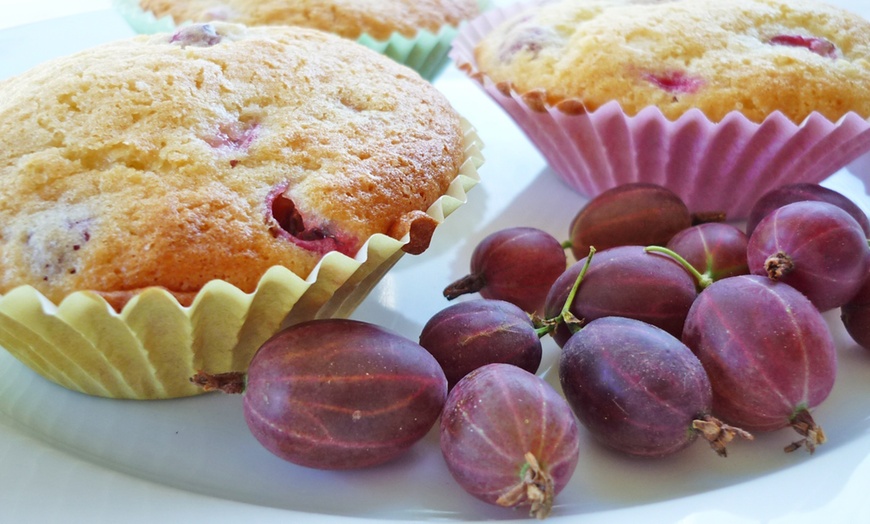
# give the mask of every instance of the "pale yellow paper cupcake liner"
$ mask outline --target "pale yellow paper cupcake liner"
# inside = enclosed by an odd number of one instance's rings
[[[378,40],[366,34],[362,35],[355,41],[417,71],[423,78],[432,81],[441,73],[450,61],[448,54],[453,40],[459,31],[457,27],[446,25],[436,32],[422,30],[410,38],[394,32],[387,40]],[[171,32],[178,26],[187,22],[177,23],[170,14],[159,18],[152,13],[141,8],[138,0],[113,0],[114,7],[136,32],[145,34]],[[480,0],[481,11],[489,6],[488,0]]]
[[[184,397],[201,393],[188,379],[199,369],[211,372],[244,371],[260,345],[282,327],[309,319],[349,316],[388,270],[403,256],[402,248],[410,241],[410,233],[400,241],[379,233],[371,237],[353,259],[338,252],[327,253],[305,280],[279,265],[266,271],[254,292],[247,294],[225,281],[213,281],[204,286],[189,307],[183,307],[171,294],[159,288],[147,289],[132,298],[119,314],[97,293],[86,291],[74,292],[56,306],[31,286],[19,286],[0,298],[0,345],[38,374],[66,388],[91,395],[114,398],[151,399]],[[479,182],[477,168],[482,164],[481,143],[473,128],[465,120],[465,161],[448,190],[426,213],[440,223],[467,200],[467,192]]]

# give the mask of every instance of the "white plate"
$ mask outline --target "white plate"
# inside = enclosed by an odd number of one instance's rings
[[[402,458],[383,467],[353,472],[323,472],[298,467],[275,458],[256,443],[244,424],[239,397],[213,395],[173,401],[145,402],[105,400],[72,393],[45,381],[0,350],[0,522],[285,522],[308,523],[378,521],[410,522],[437,521],[525,520],[526,514],[489,506],[470,497],[452,481],[440,455],[434,431]],[[759,436],[754,443],[735,442],[724,460],[701,443],[665,460],[633,460],[604,451],[583,434],[580,464],[570,485],[559,496],[551,522],[803,522],[856,522],[870,514],[870,401],[870,353],[860,350],[846,335],[834,314],[828,314],[839,347],[840,375],[831,397],[814,413],[830,439],[812,456],[803,451],[785,455],[781,448],[798,436],[789,429]],[[429,252],[417,257],[405,256],[359,309],[355,318],[375,322],[415,339],[430,316],[448,304],[440,293],[445,285],[466,272],[471,250],[482,237],[500,228],[517,225],[540,227],[564,239],[569,221],[585,201],[561,184],[508,118],[470,80],[451,69],[436,84],[477,127],[486,144],[482,184],[471,192],[471,202],[456,212],[436,234]],[[104,11],[0,31],[0,79],[47,59],[132,34],[115,13]],[[870,199],[861,180],[843,170],[826,182],[870,210]],[[551,340],[546,340],[545,369],[553,364],[557,351]]]

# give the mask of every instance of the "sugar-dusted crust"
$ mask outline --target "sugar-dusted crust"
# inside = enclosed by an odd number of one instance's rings
[[[658,106],[668,118],[675,118],[696,107],[716,122],[735,109],[757,122],[778,110],[797,123],[815,110],[834,121],[851,110],[866,118],[870,115],[870,22],[844,10],[809,0],[559,0],[546,1],[499,26],[478,45],[475,56],[480,71],[505,89],[527,94],[530,101],[552,105],[574,98],[589,112],[614,99],[631,115],[648,106]]]
[[[160,286],[188,300],[208,281],[221,278],[249,293],[269,266],[283,265],[304,278],[327,250],[338,250],[352,256],[376,232],[400,237],[410,231],[409,252],[424,250],[432,231],[420,215],[445,192],[464,160],[463,131],[459,117],[439,92],[413,72],[376,53],[336,36],[301,28],[243,26],[219,23],[208,26],[191,26],[172,35],[139,36],[50,62],[0,84],[0,294],[28,283],[56,302],[74,290],[96,290],[118,305],[143,288]]]
[[[479,11],[478,0],[337,0],[317,1],[295,0],[140,0],[140,7],[158,17],[169,15],[179,24],[190,21],[205,22],[217,19],[250,25],[298,25],[333,32],[347,38],[357,39],[363,33],[380,40],[386,40],[392,33],[397,32],[405,36],[413,36],[422,29],[435,33],[443,26],[458,26],[460,22],[474,17]]]

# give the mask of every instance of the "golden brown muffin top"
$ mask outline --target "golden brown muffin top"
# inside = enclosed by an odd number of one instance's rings
[[[732,111],[739,111],[755,122],[778,110],[797,123],[815,110],[834,121],[851,110],[866,118],[870,115],[870,22],[850,12],[818,2],[806,0],[668,0],[648,2],[625,0],[551,0],[500,25],[477,46],[476,57],[480,70],[497,83],[508,85],[520,93],[536,90],[551,104],[570,98],[579,99],[588,111],[616,99],[630,115],[649,105],[659,106],[668,118],[675,118],[692,108],[698,108],[716,122]]]
[[[295,0],[140,0],[140,7],[160,18],[169,14],[178,25],[187,21],[200,22],[220,20],[249,25],[296,25],[314,28],[335,33],[347,38],[355,39],[365,33],[378,40],[387,40],[392,33],[397,32],[407,37],[414,36],[421,28],[435,34],[444,25],[457,26],[461,22],[477,15],[479,11],[478,0],[319,0],[315,1]]]
[[[92,289],[106,294],[127,293],[149,286],[161,286],[180,296],[195,292],[211,279],[224,279],[250,292],[268,266],[284,265],[304,278],[326,251],[337,250],[352,255],[376,232],[401,238],[412,222],[443,194],[464,161],[461,119],[438,91],[411,70],[353,42],[318,31],[284,27],[247,28],[234,24],[191,25],[173,34],[141,36],[54,60],[0,84],[0,294],[26,282],[56,301],[75,289]]]

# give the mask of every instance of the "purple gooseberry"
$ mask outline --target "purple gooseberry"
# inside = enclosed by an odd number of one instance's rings
[[[679,255],[688,263],[709,280],[713,281],[741,274],[749,274],[749,270],[746,251],[748,242],[748,238],[746,234],[735,226],[730,224],[719,222],[711,222],[696,225],[683,230],[678,233],[667,243],[666,247]]]
[[[424,326],[419,339],[420,344],[435,357],[444,371],[450,388],[469,372],[484,365],[498,362],[512,364],[534,373],[538,370],[542,357],[542,344],[533,322],[529,315],[517,306],[501,300],[477,299],[456,303],[436,313]]]
[[[863,284],[856,295],[847,303],[841,307],[841,319],[848,334],[863,348],[870,350],[870,271],[868,271]]]
[[[300,323],[284,329],[265,342],[253,357],[246,375],[239,373],[215,375],[200,373],[191,379],[205,388],[234,393],[244,392],[244,416],[251,433],[266,449],[289,462],[316,469],[354,469],[382,464],[401,454],[428,433],[437,420],[447,395],[447,380],[436,360],[415,342],[373,324],[347,319],[323,319]]]
[[[496,363],[477,368],[459,381],[449,394],[441,417],[440,432],[441,449],[451,475],[467,492],[488,503],[505,507],[530,507],[530,515],[542,519],[550,513],[554,498],[566,485],[573,474],[579,458],[579,428],[573,413],[564,398],[540,377],[510,364]]]
[[[541,309],[550,286],[566,268],[567,258],[561,243],[548,233],[536,228],[526,227],[510,227],[493,233],[484,238],[474,249],[470,263],[470,273],[446,287],[443,295],[451,300],[465,294],[477,292],[484,298],[503,300],[514,304],[529,313],[535,313]]]
[[[571,248],[576,260],[587,256],[591,246],[600,252],[612,247],[631,245],[664,245],[678,232],[692,225],[692,216],[680,197],[665,187],[647,183],[630,183],[617,186],[602,192],[587,203],[577,214],[572,221],[569,234]]]
[[[870,267],[870,251],[866,236],[857,222],[847,213],[837,206],[822,201],[799,201],[778,208],[761,220],[749,238],[747,256],[750,269],[753,274],[766,275],[770,278],[790,285],[806,295],[819,310],[824,312],[843,305],[857,293]]]
[[[699,294],[688,315],[682,340],[698,357],[708,374],[713,390],[713,415],[726,422],[753,432],[771,431],[790,426],[805,438],[785,448],[790,451],[804,445],[811,452],[826,439],[824,433],[809,412],[827,398],[833,387],[837,369],[836,351],[832,336],[822,315],[804,295],[787,284],[756,275],[741,275],[714,282]]]
[[[559,378],[565,397],[579,419],[599,443],[617,451],[638,456],[661,457],[673,454],[689,446],[700,436],[708,440],[712,448],[721,456],[726,456],[726,446],[736,435],[752,439],[745,431],[725,425],[712,416],[712,388],[706,372],[697,357],[678,339],[661,329],[637,320],[619,317],[604,317],[591,321],[571,337],[564,346],[559,363]]]

